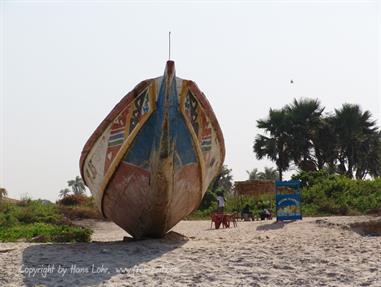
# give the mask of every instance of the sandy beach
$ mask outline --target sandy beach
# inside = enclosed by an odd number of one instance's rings
[[[12,243],[0,243],[0,286],[381,286],[381,236],[362,236],[349,227],[351,223],[379,219],[364,217],[331,217],[327,218],[307,218],[300,222],[278,223],[271,221],[239,222],[236,228],[215,230],[210,228],[210,221],[181,221],[165,239],[121,242],[122,238],[128,234],[111,222],[82,221],[81,224],[94,228],[93,243],[64,244]]]

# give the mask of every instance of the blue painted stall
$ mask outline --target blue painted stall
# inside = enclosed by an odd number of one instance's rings
[[[300,180],[291,180],[289,181],[275,181],[276,207],[276,211],[277,221],[292,220],[302,220],[301,205],[301,201]]]

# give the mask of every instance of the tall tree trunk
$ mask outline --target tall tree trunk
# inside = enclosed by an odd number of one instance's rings
[[[355,178],[359,180],[363,180],[365,177],[367,173],[365,169],[359,168],[356,170],[355,177]]]
[[[339,160],[339,166],[338,164],[339,173],[342,175],[346,175],[347,171],[346,167],[345,166],[345,162],[344,157],[341,157],[340,155]]]
[[[331,159],[328,164],[328,170],[330,174],[335,173],[336,168],[335,167],[335,163],[333,159]]]
[[[349,154],[348,157],[348,166],[347,175],[349,178],[353,178],[353,159],[352,154]]]
[[[351,144],[348,149],[347,153],[348,165],[347,175],[349,178],[353,178],[353,174],[354,160],[354,148],[353,144]]]

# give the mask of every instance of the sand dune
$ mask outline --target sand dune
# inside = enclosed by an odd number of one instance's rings
[[[210,228],[210,221],[182,221],[172,230],[178,233],[173,233],[163,239],[121,242],[125,232],[110,222],[83,221],[82,224],[92,227],[95,231],[92,243],[70,244],[0,243],[0,286],[184,286],[381,286],[381,236],[364,236],[352,230],[351,224],[369,220],[365,217],[331,217],[329,218],[307,218],[300,222],[276,223],[272,221],[256,222],[239,222],[237,228],[214,230]]]

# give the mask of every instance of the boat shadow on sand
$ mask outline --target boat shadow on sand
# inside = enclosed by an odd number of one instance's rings
[[[38,244],[27,247],[23,253],[21,271],[24,277],[23,281],[26,286],[81,286],[98,285],[114,276],[122,274],[126,279],[144,273],[170,273],[176,266],[168,265],[164,265],[159,268],[140,267],[139,264],[145,263],[155,259],[183,245],[188,240],[177,236],[170,236],[169,238],[159,239],[150,239],[138,241],[131,241],[125,242],[121,241],[107,242],[78,243],[60,244]]]

